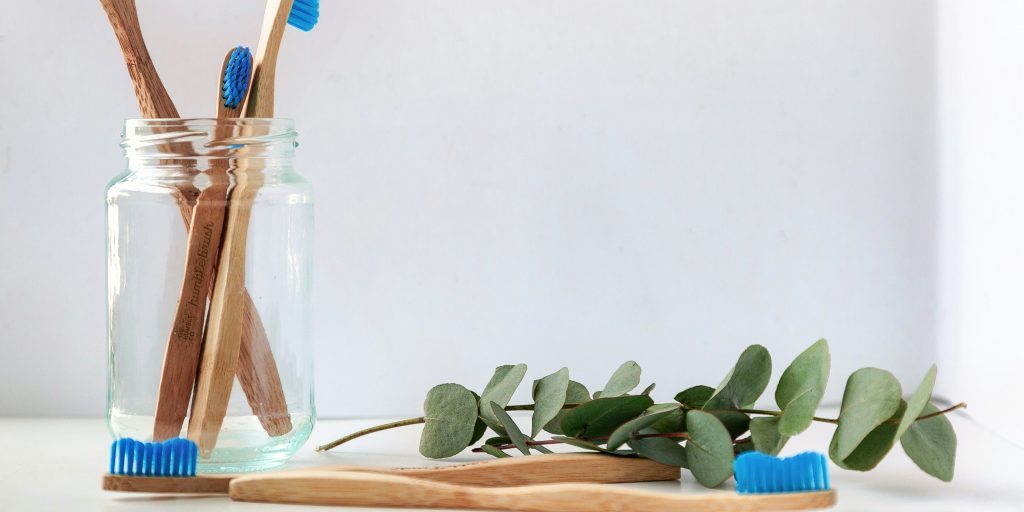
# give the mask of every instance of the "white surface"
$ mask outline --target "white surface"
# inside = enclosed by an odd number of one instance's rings
[[[308,34],[288,32],[279,71],[277,113],[296,118],[301,134],[298,166],[318,187],[316,327],[319,410],[328,415],[393,415],[416,411],[428,386],[454,378],[478,391],[499,363],[530,362],[532,378],[568,365],[577,379],[598,388],[620,361],[635,357],[663,390],[718,382],[747,343],[770,346],[780,366],[821,336],[831,338],[834,357],[833,399],[852,369],[870,365],[887,367],[913,387],[936,357],[935,3],[927,1],[595,0],[325,0],[320,26]],[[0,309],[0,352],[6,364],[0,384],[0,415],[100,416],[104,406],[103,185],[123,167],[117,140],[121,119],[137,112],[118,46],[98,2],[0,1]],[[238,43],[254,44],[262,8],[251,0],[139,0],[142,23],[160,71],[183,115],[210,116],[223,52]]]
[[[1024,420],[1024,409],[1006,406],[1006,391],[1020,388],[1019,377],[1024,361],[1024,204],[1020,191],[1024,190],[1024,124],[1024,68],[1018,64],[1024,61],[1024,3],[979,0],[970,2],[943,2],[941,11],[942,43],[941,104],[942,122],[942,191],[943,219],[942,264],[941,367],[951,370],[942,375],[940,388],[967,398],[976,417],[999,418],[992,426],[1010,438],[1017,435]]]
[[[28,419],[0,419],[0,436],[9,441],[6,450],[8,463],[0,466],[0,509],[7,511],[130,511],[185,510],[196,512],[220,510],[272,511],[277,510],[314,510],[307,507],[235,503],[224,497],[176,497],[107,493],[98,488],[108,455],[109,438],[100,420]],[[955,481],[947,485],[920,472],[898,447],[871,473],[850,472],[831,467],[832,486],[839,491],[839,511],[899,511],[903,512],[974,511],[996,512],[1024,510],[1022,453],[965,418],[957,417],[952,419],[960,440]],[[317,444],[377,423],[377,421],[321,421],[311,440],[290,465],[294,467],[333,464],[354,464],[393,467],[439,465],[446,463],[426,461],[416,454],[419,426],[373,434],[323,455],[311,451]],[[833,428],[819,424],[790,442],[784,453],[796,453],[806,449],[825,450]],[[704,490],[685,471],[680,481],[635,485],[665,492],[733,492],[729,481],[718,490]],[[486,456],[467,453],[451,461],[486,460]]]

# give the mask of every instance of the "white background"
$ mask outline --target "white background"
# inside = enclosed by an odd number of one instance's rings
[[[759,342],[772,350],[778,371],[816,338],[830,338],[834,364],[829,400],[836,401],[849,372],[866,365],[890,369],[910,388],[940,359],[939,393],[973,402],[993,421],[1011,417],[998,400],[1023,362],[1018,323],[1024,303],[1020,142],[1024,84],[1024,11],[997,1],[944,6],[924,1],[633,1],[331,0],[323,3],[321,23],[312,33],[287,32],[278,73],[277,114],[297,119],[302,141],[297,164],[317,189],[316,292],[317,404],[324,417],[415,413],[428,386],[453,379],[479,390],[499,363],[529,362],[532,379],[568,365],[574,377],[597,389],[621,360],[637,359],[663,401],[687,385],[717,384],[744,346]],[[116,41],[98,2],[2,2],[0,21],[0,292],[0,415],[97,416],[104,412],[105,365],[102,190],[123,165],[118,144],[121,119],[138,115]],[[139,10],[150,50],[183,116],[212,116],[220,59],[235,44],[255,45],[262,8],[250,1],[141,1]]]

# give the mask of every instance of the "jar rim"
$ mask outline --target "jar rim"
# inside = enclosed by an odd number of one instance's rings
[[[297,133],[292,118],[146,118],[126,119],[123,128],[121,145],[129,158],[138,157],[171,158],[208,156],[219,157],[231,157],[242,156],[253,157],[290,156],[296,144]]]

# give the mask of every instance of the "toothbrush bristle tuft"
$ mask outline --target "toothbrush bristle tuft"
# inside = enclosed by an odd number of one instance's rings
[[[248,48],[239,46],[233,50],[229,59],[224,73],[222,85],[222,97],[225,107],[231,109],[238,109],[244,99],[249,86],[252,64],[252,55]]]
[[[195,477],[198,458],[198,447],[192,440],[176,438],[157,443],[147,443],[128,438],[123,438],[112,442],[111,449],[109,473],[114,475],[168,477]]]
[[[754,451],[740,454],[734,461],[734,472],[738,492],[742,494],[753,494],[822,491],[829,489],[828,464],[824,455],[814,452],[806,452],[787,458],[781,458]]]
[[[289,24],[303,31],[310,31],[317,23],[319,16],[319,0],[294,0],[292,7],[289,14],[288,23]]]

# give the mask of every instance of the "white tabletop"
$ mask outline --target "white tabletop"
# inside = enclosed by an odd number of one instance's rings
[[[110,438],[101,419],[0,419],[0,437],[6,441],[9,463],[0,466],[0,511],[152,511],[176,510],[198,512],[219,510],[244,511],[312,510],[308,507],[239,503],[222,496],[184,497],[110,493],[100,490],[99,483],[106,464]],[[952,418],[959,440],[956,476],[952,483],[943,483],[919,471],[897,445],[877,469],[864,474],[832,467],[832,484],[840,492],[837,510],[852,511],[1024,511],[1024,450],[999,438],[966,417]],[[425,460],[417,454],[419,425],[374,434],[324,454],[313,453],[314,445],[380,422],[375,420],[320,420],[309,442],[287,466],[294,467],[330,464],[356,464],[378,466],[425,466],[487,459],[485,455],[465,453],[447,462]],[[783,454],[812,449],[825,452],[832,430],[828,425],[818,425],[790,442]],[[668,492],[733,492],[731,480],[715,491],[701,488],[685,470],[679,482],[620,484]]]

